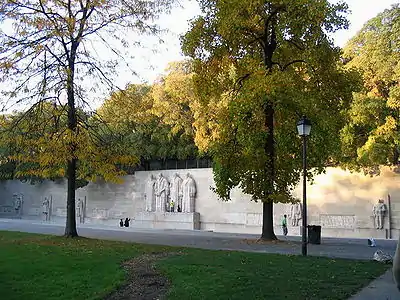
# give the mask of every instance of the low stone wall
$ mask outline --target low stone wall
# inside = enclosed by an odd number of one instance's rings
[[[86,203],[82,212],[77,207],[77,222],[116,226],[121,218],[132,218],[131,226],[142,228],[196,229],[225,232],[250,233],[260,234],[262,219],[262,204],[251,201],[251,197],[238,189],[231,190],[231,201],[221,201],[211,190],[214,185],[212,169],[190,169],[185,170],[141,171],[131,176],[125,176],[123,185],[103,182],[91,183],[87,186],[77,190],[77,197]],[[400,226],[400,175],[384,168],[381,175],[373,178],[357,173],[351,173],[335,168],[328,168],[326,173],[315,178],[314,185],[307,185],[308,203],[308,224],[322,225],[322,235],[336,237],[357,237],[398,238]],[[53,222],[65,222],[66,210],[66,181],[52,182],[48,181],[35,185],[18,181],[0,182],[0,217],[31,219]],[[195,201],[195,214],[188,216],[178,213],[151,214],[145,211],[145,190],[147,180],[151,174],[156,177],[161,172],[170,182],[176,172],[183,178],[189,171],[197,185],[197,193]],[[276,233],[281,233],[280,223],[285,213],[289,218],[289,235],[300,235],[300,226],[292,226],[293,206],[289,204],[274,204],[274,223]],[[383,229],[375,229],[372,210],[378,199],[383,199],[388,210],[385,215]],[[51,203],[47,218],[43,213],[43,203],[46,197]],[[300,186],[294,190],[294,195],[301,199],[302,191]],[[19,210],[15,210],[15,202],[18,197],[23,200]],[[388,203],[388,194],[392,195]]]

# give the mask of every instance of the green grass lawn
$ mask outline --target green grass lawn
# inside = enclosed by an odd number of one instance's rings
[[[325,258],[290,256],[237,252],[214,251],[191,249],[178,249],[184,254],[169,257],[158,262],[157,267],[168,278],[171,283],[168,299],[242,299],[246,300],[259,299],[291,299],[295,300],[308,299],[346,299],[356,291],[386,270],[389,266],[369,261],[334,260]],[[127,275],[120,266],[122,261],[150,252],[178,251],[176,248],[87,239],[66,239],[59,237],[13,232],[0,232],[0,298],[9,300],[18,299],[40,300],[53,299],[100,299],[123,283]]]

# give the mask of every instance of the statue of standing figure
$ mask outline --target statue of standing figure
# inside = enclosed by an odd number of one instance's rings
[[[172,212],[175,210],[175,206],[176,206],[178,213],[182,208],[182,195],[183,197],[182,190],[182,185],[183,181],[181,177],[176,173],[175,173],[170,185],[170,208]]]
[[[44,216],[45,221],[49,221],[50,217],[50,202],[49,198],[45,197],[43,202],[42,203],[42,212]]]
[[[84,223],[85,214],[84,205],[84,201],[81,200],[81,198],[78,198],[76,205],[77,215],[79,217],[79,221],[80,223]]]
[[[293,226],[299,226],[299,222],[302,218],[302,208],[301,203],[297,202],[298,203],[293,203],[290,208],[290,212],[291,224]]]
[[[155,210],[156,198],[155,187],[156,189],[156,181],[155,177],[151,174],[148,179],[145,189],[145,211],[150,212],[154,211]]]
[[[384,217],[387,209],[383,199],[379,199],[378,201],[379,202],[374,205],[373,210],[374,224],[376,229],[383,229],[384,225]]]
[[[182,199],[182,212],[190,213],[195,211],[195,207],[196,188],[196,184],[194,180],[191,175],[192,174],[186,173],[186,177],[183,181],[182,186],[183,186],[182,191],[183,196]]]
[[[169,192],[170,194],[169,184],[168,180],[164,177],[162,173],[160,173],[156,183],[156,211],[159,212],[164,212],[166,211],[166,207],[168,200]]]
[[[80,217],[82,212],[81,205],[82,207],[82,202],[80,198],[79,197],[76,203],[76,211],[77,211],[76,215]]]
[[[14,207],[15,213],[17,216],[21,216],[22,212],[23,200],[23,196],[21,195],[15,194],[13,195],[14,201]]]

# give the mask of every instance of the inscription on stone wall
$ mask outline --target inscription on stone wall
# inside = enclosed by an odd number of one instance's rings
[[[3,214],[10,214],[14,213],[14,210],[12,206],[0,206],[0,213]]]
[[[40,208],[36,207],[32,207],[28,209],[28,215],[33,216],[39,216],[40,214]]]
[[[246,225],[253,226],[260,226],[262,223],[262,214],[258,213],[247,213],[246,216]]]
[[[111,218],[117,218],[117,219],[121,218],[127,214],[127,213],[122,211],[110,210],[108,213],[108,217]]]
[[[56,208],[56,215],[62,217],[66,217],[67,215],[67,209],[65,208]]]
[[[355,228],[356,219],[355,215],[337,215],[321,214],[320,217],[320,223],[323,229],[324,228]]]
[[[107,209],[95,208],[92,211],[92,217],[98,219],[106,219],[108,216]]]

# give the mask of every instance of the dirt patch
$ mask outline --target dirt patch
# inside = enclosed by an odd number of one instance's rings
[[[123,263],[122,266],[126,271],[128,276],[128,283],[121,287],[104,298],[104,300],[157,300],[165,299],[169,284],[168,280],[158,272],[156,270],[154,264],[157,260],[174,255],[178,255],[178,253],[154,253],[143,255]]]

